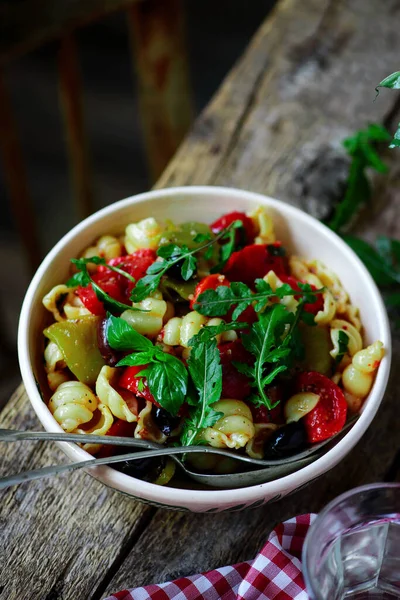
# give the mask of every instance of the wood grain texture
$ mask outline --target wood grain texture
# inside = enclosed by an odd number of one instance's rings
[[[184,7],[182,0],[148,0],[132,6],[127,12],[128,21],[132,42],[132,60],[137,80],[142,124],[149,168],[153,182],[158,178],[175,152],[190,126],[193,115],[193,111],[185,34]]]
[[[79,60],[77,46],[74,36],[71,34],[63,37],[60,41],[58,57],[59,90],[60,104],[64,120],[65,133],[74,193],[76,214],[80,221],[93,213],[93,188],[87,138],[85,134],[83,100]]]
[[[283,0],[270,18],[262,26],[239,63],[234,68],[158,182],[158,187],[189,184],[222,184],[270,194],[313,211],[321,210],[315,199],[323,198],[327,209],[339,194],[347,164],[340,146],[340,139],[371,120],[389,123],[399,118],[395,94],[385,93],[373,104],[374,85],[393,68],[400,53],[400,39],[397,32],[398,1],[387,0],[383,9],[380,0],[302,0]],[[399,446],[400,413],[397,406],[397,391],[400,385],[400,335],[394,331],[394,366],[387,393],[377,417],[354,451],[331,472],[297,493],[277,503],[248,512],[207,515],[190,515],[145,508],[103,488],[81,472],[58,480],[31,483],[28,487],[13,488],[0,495],[1,528],[7,541],[3,548],[4,559],[0,564],[0,587],[7,580],[7,599],[48,600],[86,598],[97,600],[116,589],[157,582],[253,557],[275,522],[301,512],[317,511],[331,498],[357,484],[399,477],[395,460]],[[375,215],[364,214],[359,227],[371,239],[377,231],[400,237],[398,154],[387,151],[387,159],[393,165],[388,179],[376,179]],[[18,446],[18,455],[10,449],[3,460],[2,471],[62,460],[59,450]],[[33,428],[38,426],[21,388],[2,414],[3,426]],[[46,593],[28,592],[28,572],[37,569]],[[89,548],[90,560],[83,561],[85,548]]]
[[[105,487],[86,474],[78,472],[66,477],[43,479],[32,485],[26,484],[0,492],[0,598],[28,600],[51,600],[73,598],[101,597],[103,589],[112,573],[114,564],[118,564],[156,510],[137,503]],[[0,459],[0,472],[4,473],[68,461],[66,457],[53,445],[29,443],[22,446],[2,445]],[[22,385],[13,396],[1,415],[1,428],[37,429],[41,427],[28,402]]]

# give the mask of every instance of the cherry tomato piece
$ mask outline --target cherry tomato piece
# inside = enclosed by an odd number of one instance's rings
[[[154,250],[148,249],[141,249],[131,254],[111,259],[108,263],[109,265],[118,267],[122,270],[130,274],[137,281],[146,275],[147,270],[151,264],[155,262],[157,256]],[[131,282],[125,276],[119,275],[122,292],[124,297],[124,301],[128,301],[132,290],[135,286],[135,283]],[[105,266],[100,266],[98,271],[112,272]]]
[[[149,365],[136,366],[126,367],[120,378],[118,383],[119,387],[124,388],[134,393],[138,397],[150,401],[157,406],[160,406],[151,393],[148,386],[147,378],[140,376],[138,378],[137,374],[146,369]]]
[[[281,385],[270,385],[265,391],[273,404],[280,402],[277,406],[270,410],[265,406],[256,407],[254,404],[250,403],[250,406],[253,416],[254,423],[269,423],[282,424],[284,423],[283,410],[283,399],[284,391]]]
[[[108,436],[134,437],[134,433],[136,425],[136,422],[129,423],[121,419],[116,418],[114,422],[106,434]],[[97,455],[98,458],[102,458],[111,456],[116,455],[119,451],[121,454],[121,446],[113,446],[108,444],[102,446],[102,447]]]
[[[239,372],[232,363],[233,361],[247,364],[251,364],[253,361],[251,354],[244,348],[240,340],[232,342],[220,344],[218,348],[220,352],[220,356],[222,368],[222,391],[221,398],[242,400],[251,393],[251,388],[249,380],[247,376]]]
[[[194,291],[193,297],[190,302],[190,308],[193,309],[194,305],[197,301],[198,297],[208,289],[216,290],[219,286],[224,286],[228,287],[230,284],[229,280],[224,275],[220,274],[213,274],[205,277],[198,283]]]
[[[301,373],[298,377],[296,383],[297,392],[311,392],[321,396],[315,408],[303,417],[303,421],[306,429],[309,442],[313,443],[322,441],[331,437],[335,434],[341,431],[346,422],[347,412],[347,404],[343,392],[332,380],[318,372],[312,371]]]
[[[236,231],[236,243],[249,244],[253,241],[256,235],[256,229],[252,220],[244,212],[235,211],[224,215],[215,221],[210,226],[212,232],[216,234],[225,229],[232,223],[235,221],[242,221],[244,232],[244,239],[241,239],[241,231]]]
[[[120,284],[119,277],[110,271],[108,273],[104,272],[97,272],[92,275],[93,281],[105,292],[114,299],[123,303],[124,299]],[[100,316],[106,316],[106,311],[102,302],[98,298],[91,284],[86,287],[79,287],[76,291],[76,293],[86,308],[93,314]]]
[[[275,272],[278,277],[282,274],[286,274],[286,262],[284,256],[274,254],[268,249],[268,245],[264,244],[252,244],[232,254],[224,268],[224,272],[230,281],[243,282],[253,289],[255,279],[262,278],[271,270]]]
[[[324,303],[323,294],[318,294],[314,303],[307,303],[303,306],[305,311],[315,315],[321,310],[323,310]],[[299,282],[293,276],[281,275],[280,278],[283,283],[287,283],[295,290],[299,290],[300,292]],[[318,288],[311,284],[310,286],[312,290],[316,290]],[[297,299],[301,297],[296,297]],[[305,282],[300,282],[301,283]]]

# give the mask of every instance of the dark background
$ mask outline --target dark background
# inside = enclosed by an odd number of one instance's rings
[[[95,210],[118,200],[148,189],[152,184],[148,174],[142,138],[125,15],[121,12],[78,30],[77,35],[84,90],[84,115],[95,181]],[[40,249],[42,256],[75,224],[74,202],[68,168],[63,126],[58,101],[56,58],[56,45],[51,43],[15,61],[6,69],[6,77],[18,126],[28,177],[29,187],[40,229]],[[274,4],[274,0],[185,0],[189,65],[196,115],[205,106]],[[10,201],[4,186],[4,174],[0,165],[0,406],[6,401],[20,379],[16,358],[16,333],[20,306],[31,276],[13,221]]]

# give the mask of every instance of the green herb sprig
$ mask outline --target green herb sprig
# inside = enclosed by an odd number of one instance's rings
[[[277,298],[281,299],[287,296],[302,296],[310,294],[321,294],[325,289],[321,289],[313,291],[308,284],[299,284],[300,290],[295,290],[288,284],[284,284],[273,291],[270,285],[262,279],[256,279],[255,284],[256,293],[254,292],[245,284],[240,282],[234,282],[227,286],[220,286],[215,290],[209,289],[201,294],[194,305],[194,309],[202,315],[211,316],[222,316],[228,313],[230,309],[234,308],[231,319],[236,320],[246,308],[254,303],[254,308],[257,313],[262,312],[266,307],[271,298]],[[310,300],[311,302],[315,301],[315,298]]]
[[[379,156],[374,144],[378,142],[390,141],[390,133],[382,126],[377,124],[371,124],[365,130],[361,130],[343,141],[343,145],[352,159],[346,186],[346,190],[343,198],[336,207],[335,211],[333,216],[327,224],[334,232],[340,232],[344,226],[350,222],[359,208],[370,201],[371,197],[371,190],[366,173],[367,166],[381,173],[386,173],[388,169]]]
[[[207,259],[207,250],[214,244],[228,234],[235,225],[235,221],[211,239],[204,234],[198,234],[194,239],[195,242],[202,242],[201,245],[193,249],[189,249],[186,245],[179,246],[175,244],[169,244],[161,247],[157,250],[157,254],[160,259],[153,263],[147,270],[146,275],[137,282],[136,286],[132,291],[130,299],[134,302],[138,302],[142,300],[159,287],[162,278],[168,271],[172,267],[180,262],[181,276],[185,281],[189,280],[195,272],[197,267],[197,259],[196,254],[204,250]]]
[[[176,357],[165,352],[159,347],[154,345],[149,339],[135,331],[127,322],[120,318],[109,315],[106,326],[107,340],[112,349],[124,351],[133,351],[133,353],[127,356],[117,363],[116,367],[128,366],[149,365],[138,373],[138,377],[146,377],[150,391],[158,403],[171,414],[176,416],[186,397],[188,385],[188,373],[183,363]]]
[[[251,385],[256,388],[256,392],[248,398],[257,406],[266,406],[268,410],[272,410],[280,401],[273,404],[264,389],[273,382],[277,375],[288,369],[294,358],[302,357],[303,347],[298,330],[298,325],[303,315],[306,299],[303,299],[299,304],[295,313],[291,313],[282,304],[275,304],[269,307],[259,315],[259,319],[251,328],[249,332],[242,335],[242,341],[245,348],[256,357],[254,365],[248,365],[236,362],[233,363],[237,370],[249,377]]]
[[[220,273],[229,259],[231,255],[235,250],[236,242],[236,235],[239,229],[239,234],[242,235],[244,234],[243,224],[241,220],[235,220],[231,225],[229,230],[226,230],[225,234],[221,237],[221,241],[226,241],[221,245],[220,252],[220,262],[211,269],[211,273]]]
[[[105,309],[113,312],[117,314],[120,314],[128,309],[134,311],[147,312],[149,311],[122,303],[116,300],[103,291],[99,285],[93,280],[88,271],[87,264],[105,265],[111,270],[125,277],[135,283],[135,279],[128,273],[117,267],[111,266],[107,264],[104,258],[95,256],[89,258],[75,259],[71,259],[71,262],[75,265],[78,270],[66,283],[67,287],[78,287],[76,286],[86,287],[91,284],[94,291],[99,300],[103,303]]]

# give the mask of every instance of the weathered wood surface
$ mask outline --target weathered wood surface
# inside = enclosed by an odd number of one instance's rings
[[[387,0],[382,8],[381,0],[303,0],[282,0],[273,16],[262,26],[246,52],[205,111],[160,180],[158,186],[208,183],[241,187],[273,195],[297,205],[316,208],[309,198],[322,196],[328,205],[340,188],[344,170],[340,139],[370,121],[391,123],[399,120],[395,93],[385,93],[373,104],[374,84],[397,67],[400,43],[396,25],[400,10],[399,1]],[[39,600],[99,599],[117,589],[160,581],[252,557],[275,522],[298,513],[318,510],[329,500],[348,488],[367,482],[398,479],[397,453],[400,418],[398,407],[400,335],[394,334],[394,366],[387,393],[377,417],[359,444],[341,464],[312,485],[274,505],[247,512],[206,515],[189,515],[148,508],[106,489],[83,473],[9,489],[0,495],[0,521],[2,557],[0,564],[0,598]],[[387,160],[392,163],[391,175],[384,181],[377,180],[376,215],[361,224],[367,238],[378,232],[400,237],[398,153],[387,151]],[[59,450],[21,445],[2,454],[1,473],[64,460]],[[21,388],[2,413],[2,427],[34,429],[38,424]]]
[[[183,0],[147,0],[131,7],[127,12],[128,23],[131,34],[132,46],[132,60],[137,80],[142,125],[150,173],[153,182],[159,177],[190,127],[193,115],[193,108],[185,34],[184,11]]]
[[[68,151],[70,168],[77,214],[80,219],[84,219],[93,212],[93,186],[88,149],[88,143],[85,133],[82,86],[76,39],[70,34],[63,37],[59,42],[58,61],[59,89],[60,104],[64,118],[65,136]]]

